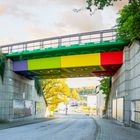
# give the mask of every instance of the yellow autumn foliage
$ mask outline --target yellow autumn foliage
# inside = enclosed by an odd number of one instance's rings
[[[70,97],[74,99],[78,99],[76,100],[80,99],[79,93],[75,90],[77,89],[72,89],[71,92],[71,96]]]
[[[42,85],[43,89],[44,97],[45,100],[49,111],[54,112],[58,106],[59,103],[64,102],[68,102],[68,97],[70,97],[70,90],[67,84],[66,83],[66,79],[47,79],[42,81]]]

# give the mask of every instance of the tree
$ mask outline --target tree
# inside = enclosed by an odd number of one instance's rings
[[[117,30],[118,39],[132,41],[135,39],[138,40],[140,40],[140,0],[128,0],[129,4],[125,6],[124,7],[120,12],[119,11],[120,16],[117,20],[117,26],[116,24]],[[107,6],[113,5],[113,2],[119,0],[86,0],[87,4],[87,6],[86,8],[92,12],[92,7],[93,5],[97,7],[98,9],[102,9]]]
[[[108,107],[108,103],[110,95],[111,85],[111,77],[104,77],[100,82],[100,90],[103,92],[101,93],[106,95],[105,106],[105,107],[103,111],[105,114],[106,112]]]
[[[43,92],[41,80],[37,79],[35,79],[35,88],[37,91],[38,96],[42,96],[43,94]]]
[[[91,8],[93,4],[95,6],[99,9],[102,9],[106,6],[112,5],[112,2],[117,0],[88,0],[86,1],[88,6],[87,5],[87,10],[88,8],[91,12]]]
[[[86,8],[91,11],[93,10],[91,8],[93,4],[95,6],[99,9],[102,9],[107,6],[112,6],[113,4],[113,2],[117,1],[121,1],[119,0],[86,0],[87,4],[87,7]],[[139,3],[140,3],[140,0],[128,0],[129,3],[133,3],[131,2],[136,1]]]
[[[76,89],[72,89],[71,92],[70,98],[76,99],[80,99],[79,93],[78,93]]]
[[[68,97],[70,97],[70,91],[68,85],[66,83],[66,79],[45,79],[47,80],[42,80],[42,86],[43,90],[44,98],[46,102],[47,107],[49,111],[54,112],[58,106],[59,103],[64,102],[64,103],[68,102]]]
[[[117,20],[117,29],[118,39],[129,40],[133,41],[134,39],[139,40],[140,40],[140,2],[139,2],[135,0],[132,1],[134,2],[130,2],[132,3],[126,6],[119,12],[120,16]]]
[[[109,77],[104,77],[100,82],[100,90],[101,90],[103,94],[108,95],[110,91],[111,83],[110,82],[111,78]]]

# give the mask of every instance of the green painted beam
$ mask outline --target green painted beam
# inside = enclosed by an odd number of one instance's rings
[[[36,70],[45,69],[49,69],[54,68],[52,69],[56,68],[54,69],[62,67],[61,66],[61,57],[53,57],[51,58],[43,58],[40,60],[41,59],[36,59],[28,60],[28,70]]]
[[[14,60],[25,60],[30,59],[43,58],[50,57],[65,56],[69,55],[84,54],[97,53],[101,52],[105,52],[118,51],[123,50],[124,46],[128,44],[129,42],[118,40],[114,41],[106,41],[98,43],[90,43],[80,44],[76,44],[69,46],[60,46],[56,48],[52,48],[38,49],[31,51],[16,52],[12,53],[6,55],[6,57]]]

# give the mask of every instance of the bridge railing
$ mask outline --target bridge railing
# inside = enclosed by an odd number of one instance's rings
[[[15,52],[30,51],[38,49],[44,49],[52,47],[55,48],[61,46],[66,46],[66,47],[71,45],[78,44],[83,44],[93,42],[97,43],[98,42],[107,41],[111,41],[116,39],[116,34],[115,29],[107,29],[109,30],[104,30],[89,32],[68,35],[55,37],[47,38],[36,40],[28,41],[19,43],[11,44],[0,46],[2,53],[6,53],[6,54]]]

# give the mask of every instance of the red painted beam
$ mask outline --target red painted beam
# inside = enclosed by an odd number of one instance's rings
[[[119,52],[107,52],[101,53],[101,64],[102,66],[111,65],[121,65],[123,62],[123,52],[121,51],[117,51]]]

